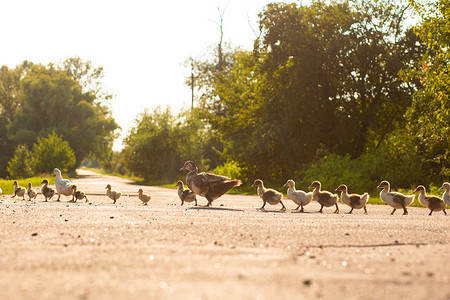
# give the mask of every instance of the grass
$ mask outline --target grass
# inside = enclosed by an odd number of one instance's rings
[[[33,187],[36,189],[42,185],[41,183],[43,179],[47,179],[49,180],[49,184],[54,184],[55,182],[55,178],[53,177],[30,177],[32,178],[20,179],[18,180],[19,186],[25,187],[26,188],[28,187],[28,183],[31,182]],[[14,192],[14,188],[13,184],[14,180],[10,180],[0,179],[0,187],[3,191],[3,194],[11,194],[11,196]]]

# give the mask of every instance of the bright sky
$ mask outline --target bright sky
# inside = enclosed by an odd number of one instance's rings
[[[69,57],[79,56],[83,59],[92,61],[94,66],[104,66],[104,81],[107,91],[115,95],[111,103],[113,116],[122,128],[122,137],[126,136],[137,114],[147,108],[170,105],[175,113],[180,111],[181,107],[190,105],[191,97],[189,88],[183,84],[190,71],[182,65],[188,57],[199,58],[208,52],[208,47],[219,42],[219,7],[224,15],[224,41],[248,50],[252,48],[255,36],[250,24],[257,30],[257,15],[270,0],[177,0],[167,1],[133,0],[122,1],[110,0],[84,0],[72,1],[50,0],[0,0],[0,25],[1,31],[0,64],[13,68],[25,60],[37,63],[59,62]],[[114,144],[115,151],[121,149],[121,139]]]

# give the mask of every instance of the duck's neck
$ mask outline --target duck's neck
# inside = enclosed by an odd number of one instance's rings
[[[425,190],[421,190],[419,195],[418,198],[419,201],[423,206],[426,201],[427,203],[426,199],[427,195]]]
[[[341,201],[345,203],[348,202],[348,193],[347,189],[344,189],[341,193]]]
[[[182,196],[184,190],[184,187],[183,186],[179,186],[178,189],[178,193],[179,197],[183,197]]]
[[[62,176],[60,172],[56,172],[55,179],[55,180],[59,180],[58,181],[62,179]]]
[[[316,195],[320,193],[320,187],[316,187],[315,189],[314,187],[313,194],[314,195]]]
[[[262,183],[259,187],[258,185],[257,192],[260,197],[263,197],[263,195],[266,189],[265,188],[263,184]]]

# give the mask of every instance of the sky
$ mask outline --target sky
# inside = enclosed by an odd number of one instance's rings
[[[219,25],[220,18],[219,9],[223,16],[224,42],[230,42],[233,46],[251,50],[255,36],[253,29],[257,29],[258,14],[265,5],[275,0],[174,0],[170,1],[130,0],[125,1],[107,0],[80,0],[76,1],[54,0],[0,0],[0,25],[1,31],[0,64],[13,68],[25,60],[35,63],[58,63],[70,57],[79,57],[105,69],[103,82],[107,91],[114,96],[111,105],[113,116],[122,129],[121,136],[114,144],[114,150],[120,150],[122,146],[122,138],[126,136],[137,115],[146,108],[170,105],[175,114],[185,107],[189,107],[191,102],[191,93],[189,87],[185,85],[185,79],[190,73],[183,63],[190,57],[201,58],[208,54],[208,48],[217,44],[220,36]]]

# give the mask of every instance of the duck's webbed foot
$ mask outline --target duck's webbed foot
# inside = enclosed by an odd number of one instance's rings
[[[396,210],[395,207],[391,213],[392,216],[395,212]]]
[[[364,215],[365,213],[367,216],[368,213],[366,207],[366,206],[363,207],[364,211]]]
[[[280,203],[282,206],[281,211],[286,211],[286,208],[282,202],[281,200]]]
[[[335,214],[339,213],[339,209],[337,203],[334,205],[336,206],[336,210],[334,212]]]
[[[403,207],[404,212],[403,215],[408,215],[408,211],[407,211],[406,207]]]
[[[346,214],[352,214],[353,210],[354,210],[354,208],[350,208],[352,209]]]

